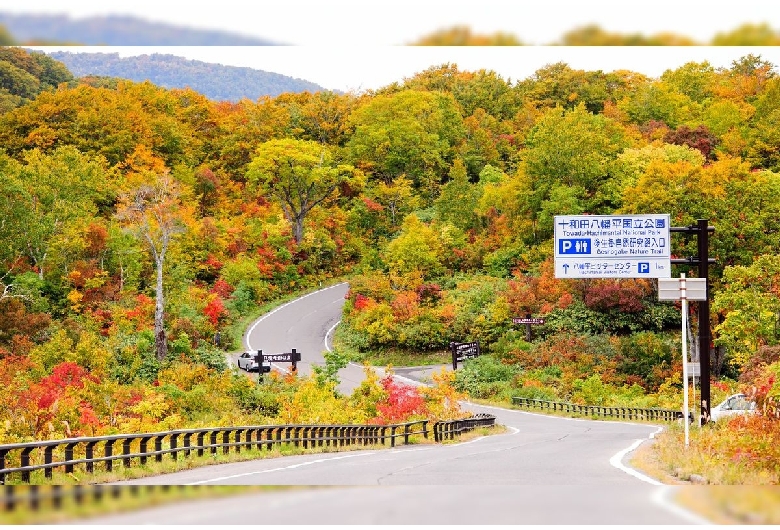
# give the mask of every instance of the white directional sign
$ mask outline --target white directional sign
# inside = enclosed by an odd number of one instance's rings
[[[668,214],[608,215],[575,215],[555,216],[555,278],[667,278],[671,277],[670,222]]]

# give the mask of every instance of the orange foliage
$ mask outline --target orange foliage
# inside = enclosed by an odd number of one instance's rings
[[[525,275],[516,272],[513,280],[509,280],[506,298],[512,311],[516,314],[524,315],[528,313],[539,315],[543,315],[557,308],[564,308],[571,304],[573,300],[570,290],[570,283],[554,278],[554,263],[550,258],[540,264],[540,272],[539,276]]]
[[[391,307],[393,311],[393,315],[399,320],[404,321],[412,319],[420,314],[419,302],[419,298],[416,292],[410,291],[404,291],[397,294],[397,295],[391,303]]]

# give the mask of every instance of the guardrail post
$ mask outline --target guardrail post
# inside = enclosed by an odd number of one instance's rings
[[[108,458],[105,462],[105,469],[109,472],[113,470],[113,460],[109,458],[113,456],[113,445],[115,442],[115,440],[106,440],[104,447],[104,456]]]
[[[178,444],[178,438],[180,435],[180,433],[172,433],[170,436],[170,442],[171,456],[173,460],[178,460],[178,450],[177,452]]]
[[[211,431],[210,434],[210,453],[212,454],[216,454],[217,452],[217,439],[218,431]]]
[[[53,462],[53,458],[52,454],[55,446],[47,446],[44,450],[44,464],[50,464]],[[44,469],[44,474],[45,478],[50,479],[52,478],[52,468],[48,467]]]
[[[94,457],[94,448],[98,441],[91,441],[86,444],[85,453],[85,457],[87,461],[86,464],[86,471],[90,473],[94,473],[94,462],[92,461]]]
[[[147,457],[146,453],[148,452],[148,442],[151,438],[151,436],[141,436],[139,447],[140,447],[140,453],[142,453],[142,456],[140,456],[140,464],[145,465],[147,461]]]
[[[235,452],[240,454],[241,450],[241,436],[244,431],[243,429],[237,429],[234,437],[234,441],[238,444],[235,447]]]
[[[0,449],[0,469],[6,469],[6,456],[9,450]],[[0,471],[0,485],[5,485],[5,481],[6,473]]]
[[[78,442],[71,442],[66,444],[65,451],[65,462],[66,460],[65,471],[67,473],[72,473],[74,469],[72,462],[74,459],[74,448]]]
[[[223,454],[228,454],[229,452],[229,446],[228,444],[230,443],[229,438],[230,433],[228,430],[224,430],[222,434]]]
[[[192,433],[184,433],[183,444],[184,449],[185,447],[184,454],[186,457],[190,456],[191,452],[191,439]]]
[[[26,467],[30,466],[30,452],[35,448],[24,448],[21,453],[20,458],[20,467]],[[21,477],[23,482],[28,483],[30,479],[30,472],[27,470],[21,472]]]
[[[163,435],[157,435],[154,442],[155,452],[155,462],[162,462],[162,447]]]
[[[124,438],[122,445],[122,452],[124,456],[129,455],[131,451],[131,447],[132,439],[130,438]],[[130,458],[126,457],[122,459],[125,468],[129,468],[131,464],[130,462]]]

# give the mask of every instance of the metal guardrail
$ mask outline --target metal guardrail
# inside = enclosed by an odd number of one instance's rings
[[[576,404],[518,397],[512,397],[512,403],[520,407],[569,413],[591,416],[600,416],[618,419],[653,421],[675,421],[684,417],[682,410],[677,410],[654,408],[613,407]]]
[[[469,418],[457,420],[445,421],[436,422],[433,426],[434,442],[441,442],[445,440],[452,440],[457,435],[473,430],[478,427],[487,426],[491,427],[495,425],[495,416],[488,414],[481,413]]]
[[[76,467],[83,465],[86,472],[95,473],[95,463],[103,463],[106,472],[111,472],[118,461],[127,469],[135,462],[143,466],[151,458],[160,463],[167,454],[175,461],[179,456],[188,457],[194,453],[200,456],[222,452],[227,455],[232,448],[237,454],[244,448],[254,448],[261,451],[287,444],[303,448],[384,445],[395,447],[398,442],[409,444],[411,435],[421,435],[427,440],[429,433],[429,419],[399,424],[383,425],[278,425],[227,427],[177,430],[163,432],[72,438],[35,442],[0,445],[0,485],[5,485],[11,475],[18,474],[22,483],[30,483],[31,472],[43,470],[45,479],[52,479],[54,472],[72,473]],[[434,423],[432,428],[436,443],[480,426],[495,425],[495,415],[480,414],[471,418]]]
[[[5,485],[8,476],[19,473],[22,482],[29,483],[31,471],[43,470],[46,479],[52,479],[54,470],[72,473],[77,465],[83,465],[87,473],[94,473],[96,463],[104,463],[106,472],[112,471],[115,462],[119,460],[126,469],[134,460],[142,465],[151,458],[160,463],[166,454],[175,460],[181,455],[187,457],[194,453],[202,457],[207,451],[214,455],[221,449],[225,455],[233,448],[237,454],[244,448],[253,447],[261,451],[288,444],[298,447],[340,447],[360,445],[382,445],[389,443],[393,448],[399,439],[407,445],[411,435],[418,434],[428,437],[428,419],[405,423],[389,425],[272,425],[191,429],[149,433],[73,438],[35,442],[0,445],[0,485]]]

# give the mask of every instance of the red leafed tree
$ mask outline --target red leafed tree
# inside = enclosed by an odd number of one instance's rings
[[[427,407],[424,399],[415,387],[401,383],[395,380],[392,375],[389,374],[381,380],[381,384],[387,395],[385,399],[378,403],[376,407],[378,414],[376,420],[380,423],[394,423],[406,421],[415,416],[423,416],[427,415]]]
[[[229,314],[223,303],[221,298],[218,295],[210,299],[208,303],[204,308],[203,312],[208,318],[212,325],[217,326],[222,319],[226,318]]]
[[[584,299],[586,306],[592,309],[603,310],[617,309],[623,312],[632,313],[641,311],[644,307],[644,302],[652,293],[652,285],[649,280],[639,279],[595,279],[587,285],[584,295]]]

